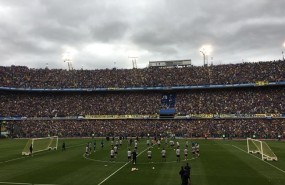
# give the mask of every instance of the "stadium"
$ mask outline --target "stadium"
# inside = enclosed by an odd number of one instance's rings
[[[0,185],[285,185],[285,38],[284,33],[285,27],[284,0],[214,0],[175,0],[83,0],[0,0]]]
[[[141,69],[69,70],[47,69],[32,69],[25,66],[0,67],[0,90],[1,104],[0,108],[1,132],[6,139],[1,139],[0,174],[0,184],[109,184],[181,184],[179,169],[187,163],[191,166],[190,183],[196,184],[285,184],[285,147],[284,143],[285,127],[284,100],[285,94],[285,82],[284,78],[285,62],[281,60],[263,62],[219,65],[174,67],[157,66]],[[136,150],[137,160],[135,164],[126,158],[128,151]],[[201,156],[193,153],[192,146],[199,143]],[[116,156],[109,158],[114,146],[119,147]],[[161,152],[166,149],[166,160],[161,159]],[[187,147],[190,155],[184,157],[184,151]],[[181,159],[176,152],[177,148],[181,148]],[[151,161],[147,156],[149,149],[152,153]]]

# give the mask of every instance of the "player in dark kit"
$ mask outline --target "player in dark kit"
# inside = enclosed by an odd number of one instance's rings
[[[104,147],[104,143],[102,139],[101,141],[101,149],[105,148]]]
[[[189,178],[188,174],[186,170],[184,170],[184,172],[182,176],[182,185],[188,185],[188,182]]]
[[[181,178],[181,182],[183,183],[183,179],[184,171],[184,167],[182,166],[179,172],[179,174]]]
[[[132,153],[132,157],[133,161],[132,161],[135,166],[136,163],[137,153],[135,149]]]
[[[66,149],[65,142],[63,142],[62,145],[62,151],[65,151]]]
[[[129,141],[129,146],[132,146],[133,139],[131,137]]]
[[[30,153],[31,157],[33,153],[33,145],[31,144],[29,148]]]
[[[187,174],[187,176],[189,180],[190,184],[191,184],[190,174],[191,170],[191,167],[187,162],[186,165],[184,168],[184,170]]]
[[[94,149],[94,153],[96,150],[96,139],[93,144]]]

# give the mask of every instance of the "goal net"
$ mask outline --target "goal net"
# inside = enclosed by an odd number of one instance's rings
[[[51,137],[39,138],[35,138],[29,139],[22,152],[22,155],[30,155],[30,148],[31,144],[33,148],[33,153],[41,152],[42,151],[49,150],[54,149],[52,150],[57,150],[58,142],[58,136],[53,136]]]
[[[264,160],[273,160],[277,161],[277,157],[271,149],[267,144],[265,141],[256,140],[256,139],[247,138],[247,145],[248,153],[257,153],[261,155],[263,161]]]

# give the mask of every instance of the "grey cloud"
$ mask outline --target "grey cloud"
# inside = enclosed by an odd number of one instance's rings
[[[41,66],[47,61],[51,66],[60,67],[64,66],[60,58],[62,46],[67,45],[76,48],[79,52],[87,45],[98,43],[113,45],[128,45],[133,46],[139,51],[147,51],[147,54],[142,54],[140,62],[144,63],[150,60],[154,60],[190,58],[198,64],[202,64],[199,49],[203,44],[212,44],[214,48],[213,57],[222,60],[240,61],[245,55],[238,56],[239,53],[246,53],[246,57],[253,56],[264,58],[275,56],[277,50],[285,49],[281,46],[285,39],[285,16],[284,11],[285,1],[281,0],[226,0],[205,1],[195,0],[166,0],[150,1],[140,0],[136,1],[126,0],[117,1],[109,0],[104,1],[98,0],[91,1],[61,0],[31,0],[27,1],[9,0],[2,0],[0,4],[0,55],[2,60],[1,64],[15,63],[20,65]],[[109,56],[97,56],[79,53],[76,59],[79,63],[91,68],[95,67],[100,68],[112,67],[115,59],[122,67],[131,68],[131,63],[127,60],[127,54],[121,53],[115,56],[111,52]],[[5,12],[1,7],[10,7],[12,12]]]
[[[90,31],[94,40],[103,42],[107,42],[111,41],[118,40],[122,39],[125,35],[128,29],[128,24],[124,22],[118,21],[107,21],[105,22],[99,22],[99,24],[95,25],[90,27]]]

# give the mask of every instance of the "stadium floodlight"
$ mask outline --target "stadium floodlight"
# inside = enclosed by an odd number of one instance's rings
[[[128,58],[132,60],[132,62],[133,68],[137,68],[137,58],[139,57],[135,57],[129,56]]]
[[[203,61],[204,67],[206,65],[205,62],[205,57],[206,59],[205,54],[205,52],[201,50],[199,51],[202,53],[203,57]]]
[[[68,60],[72,60],[73,56],[70,51],[67,51],[62,54],[62,58],[64,61]]]
[[[207,59],[207,65],[208,63],[208,56],[212,53],[213,49],[211,45],[204,45],[200,48],[200,52],[203,56],[203,62],[205,67],[206,65],[206,57]]]
[[[212,53],[213,49],[214,48],[210,45],[203,45],[200,49],[201,52],[202,50],[205,54],[206,55],[210,55]]]
[[[73,69],[72,64],[72,56],[70,52],[68,50],[66,53],[65,51],[62,55],[62,57],[63,61],[67,63],[68,65],[68,69],[71,70]]]
[[[283,61],[285,61],[284,55],[284,51],[282,50]],[[283,46],[285,49],[285,43],[284,41]]]

